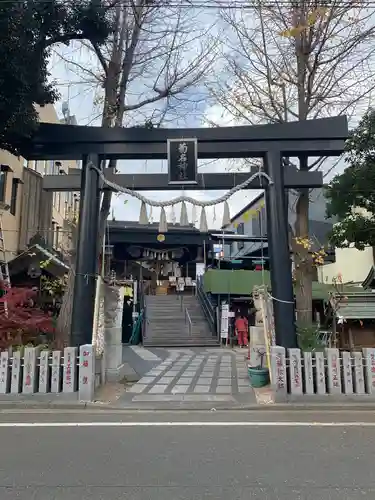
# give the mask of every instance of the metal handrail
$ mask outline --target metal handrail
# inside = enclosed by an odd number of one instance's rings
[[[185,325],[188,322],[189,335],[191,336],[192,332],[192,323],[190,315],[187,308],[185,308]]]
[[[213,334],[217,335],[217,329],[215,309],[203,289],[200,278],[197,281],[197,297],[205,314],[205,315],[211,326],[212,332]]]
[[[198,289],[197,292],[198,299],[203,303],[203,305],[207,310],[208,314],[213,318],[214,314],[214,307],[209,300],[205,294],[201,289]]]
[[[202,292],[198,292],[197,297],[198,295],[198,299],[201,304],[203,308],[209,316],[212,321],[214,317],[214,310],[213,306],[209,301],[204,295]]]
[[[207,320],[211,326],[213,329],[215,325],[215,320],[212,312],[204,301],[200,301],[201,306],[203,310],[203,312]]]

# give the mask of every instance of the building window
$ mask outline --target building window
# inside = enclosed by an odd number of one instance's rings
[[[15,216],[16,215],[17,205],[17,199],[18,191],[19,179],[13,179],[12,182],[11,200],[10,207],[10,213]]]
[[[242,222],[238,224],[237,229],[237,234],[240,235],[244,235],[244,223]],[[237,246],[238,250],[242,250],[244,247],[245,246],[243,241],[238,241]]]
[[[1,202],[5,202],[6,192],[7,174],[7,172],[2,170],[0,165],[0,200]]]

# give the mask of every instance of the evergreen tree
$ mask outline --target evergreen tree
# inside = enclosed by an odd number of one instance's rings
[[[327,215],[331,217],[336,217],[338,221],[334,226],[331,238],[332,243],[337,247],[347,247],[352,245],[361,250],[368,246],[375,246],[375,109],[370,109],[364,116],[357,127],[351,133],[346,145],[346,151],[345,160],[347,167],[343,173],[334,177],[327,189],[326,194],[328,200]]]
[[[22,139],[29,136],[35,129],[38,119],[34,104],[44,105],[55,102],[59,96],[53,84],[48,81],[48,62],[51,48],[54,44],[61,43],[69,44],[71,40],[88,40],[95,46],[101,45],[109,34],[110,29],[107,19],[108,8],[101,4],[99,0],[28,0],[22,1],[0,0],[0,58],[1,62],[0,79],[0,148],[17,154],[17,147]]]

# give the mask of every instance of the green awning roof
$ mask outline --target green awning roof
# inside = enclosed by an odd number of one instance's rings
[[[228,270],[209,269],[204,276],[204,283],[205,291],[213,294],[222,295],[236,295],[249,296],[252,294],[254,287],[265,285],[271,290],[271,286],[270,271]],[[330,293],[336,292],[336,288],[332,285],[317,282],[313,282],[312,287],[312,295],[314,300],[328,300]],[[340,286],[340,292],[345,293],[356,293],[365,291],[360,287]]]

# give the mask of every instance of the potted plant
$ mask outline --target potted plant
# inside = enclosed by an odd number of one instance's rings
[[[255,366],[248,366],[248,372],[250,383],[253,388],[258,388],[263,387],[269,384],[270,380],[269,370],[268,367],[264,367],[264,360],[266,355],[266,351],[264,350],[257,350],[258,358],[260,364]]]

